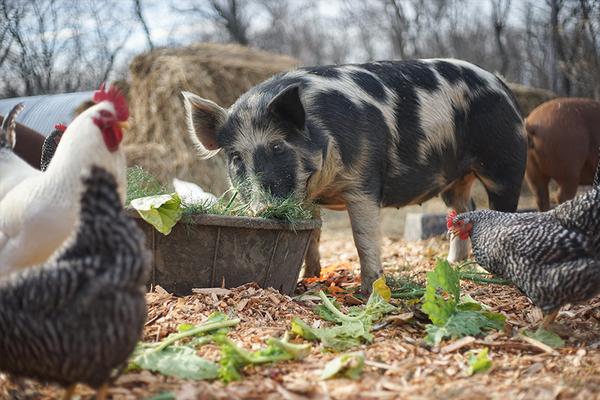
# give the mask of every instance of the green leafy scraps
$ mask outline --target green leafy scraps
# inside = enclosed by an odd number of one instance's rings
[[[354,380],[359,379],[363,371],[365,364],[365,356],[363,352],[356,352],[352,353],[344,354],[335,358],[326,364],[320,376],[323,381],[335,377],[347,377]]]
[[[134,362],[140,368],[158,372],[164,375],[171,376],[183,379],[202,380],[208,380],[217,379],[219,370],[218,365],[201,357],[196,354],[196,349],[188,346],[182,346],[172,345],[158,352],[154,351],[144,351],[137,355],[134,354]]]
[[[170,233],[174,225],[180,220],[182,215],[181,200],[177,193],[149,196],[135,199],[131,201],[131,205],[145,221],[154,226],[162,234],[167,235]]]
[[[553,348],[559,348],[564,347],[565,343],[563,339],[560,336],[553,332],[545,329],[543,327],[539,327],[536,331],[524,330],[522,333],[522,335],[529,337],[547,345]]]
[[[379,320],[385,315],[396,310],[396,307],[387,302],[385,297],[390,298],[390,290],[381,277],[374,283],[372,293],[366,305],[349,308],[348,315],[340,311],[336,303],[331,300],[322,291],[318,294],[322,301],[322,305],[316,307],[315,312],[322,318],[335,324],[331,327],[321,328],[313,328],[299,318],[293,317],[290,330],[297,335],[306,339],[321,342],[324,348],[335,351],[343,351],[358,346],[363,342],[372,342],[373,338],[371,331],[373,323]]]
[[[253,365],[283,361],[304,359],[309,353],[311,348],[310,344],[295,344],[288,341],[287,334],[283,339],[271,338],[266,340],[267,347],[258,351],[250,352],[238,346],[232,341],[224,335],[218,335],[214,337],[215,342],[219,344],[222,353],[220,362],[219,375],[220,379],[225,382],[229,382],[241,379],[241,371],[245,366],[253,364]]]
[[[201,357],[196,354],[196,346],[207,343],[211,340],[209,335],[226,333],[227,328],[237,325],[240,321],[239,319],[229,319],[225,314],[216,312],[210,315],[205,322],[197,326],[191,326],[187,324],[180,325],[177,333],[171,334],[158,343],[139,343],[130,359],[129,369],[146,369],[166,375],[186,379],[204,380],[217,379],[219,372],[218,365]]]
[[[476,352],[474,351],[468,352],[469,356],[468,360],[469,366],[467,373],[470,376],[476,373],[483,373],[488,371],[492,366],[492,362],[488,355],[489,349],[485,348]]]
[[[427,335],[425,339],[428,344],[436,345],[446,338],[458,338],[470,335],[474,336],[479,335],[488,330],[495,329],[499,330],[503,328],[505,318],[500,314],[484,310],[481,304],[468,297],[460,298],[460,274],[454,270],[446,260],[437,260],[435,269],[427,274],[427,283],[423,300],[422,310],[427,314],[432,323],[426,326]]]

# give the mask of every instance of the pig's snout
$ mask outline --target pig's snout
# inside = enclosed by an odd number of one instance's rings
[[[278,199],[284,199],[293,195],[293,190],[294,184],[290,179],[282,178],[275,178],[277,179],[267,180],[262,183],[262,187],[265,192]]]

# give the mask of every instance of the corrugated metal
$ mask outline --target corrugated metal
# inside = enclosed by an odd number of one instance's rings
[[[11,110],[13,106],[20,102],[24,102],[25,108],[17,118],[18,122],[33,129],[46,136],[50,134],[55,124],[60,123],[68,124],[72,121],[74,110],[83,102],[92,98],[94,91],[49,95],[45,95],[4,99],[0,99],[0,115],[4,116]]]

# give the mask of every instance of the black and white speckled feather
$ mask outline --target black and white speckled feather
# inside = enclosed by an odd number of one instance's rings
[[[54,129],[45,139],[42,148],[40,166],[40,170],[45,171],[47,168],[58,146],[61,137],[64,132],[58,129]]]
[[[145,287],[150,267],[150,254],[145,247],[143,234],[132,220],[123,213],[114,177],[100,168],[93,168],[90,175],[84,179],[84,192],[81,199],[81,219],[76,233],[54,259],[46,264],[10,276],[0,283],[0,370],[14,374],[67,385],[84,383],[96,388],[110,380],[113,370],[123,364],[133,350],[141,334],[146,316]]]
[[[471,236],[474,258],[483,267],[489,271],[510,280],[525,293],[545,313],[549,313],[568,303],[575,303],[587,300],[600,292],[600,188],[596,186],[590,190],[545,213],[505,213],[488,210],[480,210],[461,214],[453,218],[452,224],[472,224]]]

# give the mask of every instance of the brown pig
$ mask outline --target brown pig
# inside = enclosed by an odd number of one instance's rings
[[[548,186],[551,179],[555,180],[559,186],[557,200],[559,204],[574,197],[579,185],[588,185],[592,184],[595,168],[598,163],[598,147],[600,143],[600,102],[591,99],[579,98],[557,98],[544,103],[533,110],[526,119],[525,123],[528,139],[528,151],[526,177],[528,184],[536,199],[537,205],[540,211],[547,211],[550,207],[549,191]]]

